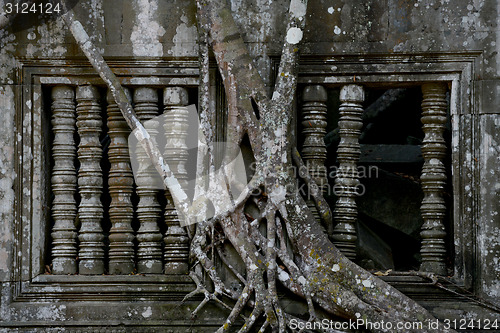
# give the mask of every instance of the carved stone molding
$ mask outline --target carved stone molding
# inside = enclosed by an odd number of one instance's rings
[[[136,179],[137,186],[136,191],[139,197],[139,202],[137,208],[137,214],[140,224],[137,234],[138,246],[138,273],[162,273],[163,269],[162,256],[162,248],[161,244],[162,236],[158,224],[161,213],[161,208],[157,198],[158,191],[155,186],[155,177],[157,173],[149,158],[140,144],[136,146],[139,165],[139,169]],[[135,89],[134,94],[135,111],[139,119],[145,126],[153,141],[158,133],[159,122],[152,119],[159,114],[158,99],[158,93],[156,89],[147,87],[140,87]]]
[[[164,89],[164,102],[166,121],[164,130],[167,142],[165,148],[165,157],[171,167],[172,171],[179,181],[180,185],[184,186],[187,176],[185,166],[188,155],[186,143],[188,124],[187,118],[188,112],[187,108],[185,107],[188,103],[188,93],[186,89],[181,87],[168,87]],[[188,274],[189,241],[185,228],[181,227],[174,205],[171,195],[167,189],[166,191],[167,205],[165,209],[165,221],[168,228],[164,239],[165,245],[165,274]]]
[[[328,183],[325,164],[327,153],[326,146],[324,140],[326,133],[327,120],[326,122],[327,108],[326,104],[327,98],[327,91],[322,85],[311,85],[305,87],[302,98],[303,100],[302,111],[303,119],[302,121],[304,140],[301,153],[309,173],[320,189],[323,191]],[[321,219],[320,218],[313,200],[309,196],[308,190],[306,201],[308,206],[317,220]]]
[[[96,86],[78,86],[76,91],[77,109],[77,124],[80,141],[78,151],[78,156],[80,163],[80,168],[78,172],[78,186],[81,199],[78,211],[78,215],[81,225],[78,238],[80,242],[79,255],[79,274],[104,274],[104,266],[103,231],[101,225],[101,221],[103,217],[103,207],[100,198],[102,192],[103,182],[100,161],[102,157],[102,150],[99,138],[102,126],[101,109],[98,101],[99,95]]]
[[[108,91],[107,96],[108,105],[107,110],[108,118],[107,122],[109,135],[111,140],[108,151],[108,158],[110,163],[110,167],[108,183],[111,200],[109,211],[111,226],[109,237],[109,274],[129,274],[133,272],[135,264],[134,261],[134,232],[132,228],[133,210],[131,199],[134,181],[130,161],[128,142],[129,128],[118,107],[110,91]],[[124,89],[130,100],[131,100],[129,89]]]
[[[145,320],[140,314],[145,310],[139,306],[173,302],[177,305],[194,288],[188,276],[182,275],[127,276],[121,275],[105,276],[57,275],[43,274],[45,267],[48,249],[43,246],[43,231],[49,229],[50,215],[42,216],[38,207],[47,207],[54,200],[43,195],[47,188],[39,175],[47,174],[45,181],[50,187],[50,177],[43,163],[37,163],[37,157],[47,153],[52,140],[41,144],[37,141],[43,134],[45,117],[50,117],[47,107],[35,99],[48,86],[61,85],[104,84],[87,62],[70,59],[50,59],[50,67],[47,60],[20,60],[20,73],[22,80],[23,90],[16,113],[16,137],[22,137],[22,141],[16,141],[15,163],[18,170],[15,185],[19,191],[14,202],[16,215],[13,225],[12,254],[22,253],[22,257],[12,261],[12,279],[3,290],[4,294],[12,290],[12,303],[5,297],[6,303],[2,305],[8,318],[2,318],[2,325],[25,330],[29,327],[74,330],[120,330],[124,321],[136,325],[151,325],[149,330],[171,329],[175,332],[184,329],[213,331],[221,322],[203,321],[201,325],[183,322],[178,326],[174,326],[175,318],[156,316],[169,311],[158,311],[153,307],[153,316]],[[432,53],[395,55],[394,53],[376,56],[387,60],[387,66],[367,64],[367,58],[364,54],[354,59],[342,54],[336,59],[307,61],[301,58],[299,82],[306,84],[327,84],[335,87],[353,81],[352,73],[360,72],[355,81],[392,87],[401,83],[447,80],[452,83],[451,94],[451,114],[463,116],[454,126],[456,142],[450,148],[457,157],[453,164],[454,189],[455,193],[453,238],[455,250],[462,259],[455,256],[455,278],[462,282],[464,277],[474,283],[477,262],[478,254],[475,249],[479,238],[468,231],[474,229],[478,212],[479,172],[475,172],[476,162],[465,158],[480,142],[475,135],[477,128],[475,112],[480,111],[473,97],[474,69],[482,52],[477,55],[444,55],[437,57]],[[194,88],[198,83],[198,65],[196,59],[177,59],[171,60],[145,59],[109,62],[123,85],[188,85]],[[471,305],[452,293],[445,295],[437,290],[429,289],[427,281],[406,277],[392,277],[397,288],[404,286],[413,296],[418,289],[418,299],[442,308],[444,296],[448,304],[467,312]],[[59,321],[40,321],[40,313],[48,303],[71,305]],[[139,316],[125,319],[131,311],[130,304],[137,305]],[[85,316],[85,320],[72,320],[68,316],[77,313]],[[87,303],[102,304],[100,308],[89,307]],[[174,66],[187,67],[186,61],[191,61],[189,69]],[[339,68],[332,72],[332,62]],[[26,308],[31,306],[34,311],[26,312]],[[464,186],[470,187],[471,191],[465,191]],[[358,61],[359,57],[365,58],[363,62]],[[457,98],[453,104],[454,91]],[[53,70],[61,71],[58,76]],[[464,272],[456,273],[461,268]]]
[[[359,138],[361,133],[363,108],[361,104],[364,100],[364,90],[362,86],[352,84],[343,86],[340,93],[340,97],[341,105],[339,109],[340,116],[339,123],[339,128],[340,142],[338,146],[337,155],[339,166],[335,183],[338,194],[338,199],[333,213],[336,224],[333,233],[333,242],[342,253],[352,260],[356,258],[356,222],[358,213],[355,199],[357,195],[357,187],[360,183],[357,167],[361,151],[360,152]]]
[[[446,83],[427,83],[422,86],[423,97],[422,106],[422,116],[423,130],[425,134],[422,147],[422,154],[424,158],[421,180],[424,197],[421,208],[422,215],[424,222],[421,233],[422,241],[421,255],[422,259],[421,271],[431,272],[442,275],[447,275],[445,261],[446,253],[445,240],[446,234],[443,222],[446,214],[446,208],[443,194],[447,179],[444,161],[446,154],[446,143],[443,134],[445,128],[447,104],[446,99]]]
[[[52,128],[54,136],[52,148],[52,154],[54,161],[51,180],[54,197],[52,204],[52,216],[54,220],[54,225],[52,229],[52,273],[57,274],[75,274],[77,270],[76,263],[77,250],[76,245],[76,234],[75,222],[77,210],[75,198],[77,179],[75,167],[76,149],[74,140],[75,124],[75,115],[74,88],[67,86],[55,86],[52,90]]]

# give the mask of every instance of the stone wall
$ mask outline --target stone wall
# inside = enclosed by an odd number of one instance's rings
[[[464,200],[455,200],[455,216],[468,221],[461,250],[457,250],[458,264],[465,267],[462,280],[468,281],[474,293],[500,306],[500,202],[500,137],[500,33],[499,29],[500,1],[464,0],[310,0],[302,54],[305,59],[350,57],[357,60],[353,68],[363,72],[380,69],[368,59],[380,57],[402,59],[418,65],[418,56],[429,58],[451,55],[453,59],[467,58],[470,63],[470,85],[459,92],[460,103],[470,103],[470,108],[463,108],[464,112],[453,116],[454,143],[463,147],[455,151],[454,162],[468,165],[465,174],[455,175],[454,195]],[[13,31],[13,25],[0,31],[0,120],[3,125],[0,129],[0,278],[1,285],[0,322],[59,320],[75,316],[69,311],[74,303],[33,305],[13,304],[12,289],[20,288],[14,271],[14,262],[22,262],[24,253],[15,253],[17,234],[26,231],[18,228],[21,219],[16,202],[24,189],[14,187],[19,170],[16,161],[24,134],[15,132],[14,128],[24,126],[19,116],[22,106],[23,83],[21,73],[25,62],[36,62],[41,66],[54,66],[54,60],[63,60],[53,69],[64,73],[64,60],[78,61],[85,59],[60,18]],[[75,12],[107,59],[118,60],[159,62],[168,59],[192,59],[198,56],[194,1],[184,0],[161,1],[157,0],[81,0],[76,3]],[[288,0],[232,0],[231,5],[245,40],[266,83],[272,85],[272,65],[279,56],[285,29],[284,24]],[[133,316],[138,313],[148,318],[148,305],[130,310]],[[333,61],[327,64],[332,74],[338,73],[338,67]],[[437,74],[441,71],[439,62],[431,65]],[[159,314],[155,320],[165,320]],[[23,152],[24,156],[30,157],[30,152]],[[391,67],[398,72],[398,65]]]

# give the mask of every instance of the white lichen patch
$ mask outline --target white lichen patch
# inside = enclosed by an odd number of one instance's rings
[[[42,320],[62,320],[65,318],[66,312],[66,306],[64,305],[55,306],[57,305],[52,305],[50,306],[42,306],[38,307],[35,314],[37,319]]]
[[[341,268],[339,264],[335,264],[333,265],[331,270],[334,272],[336,272],[340,271]]]
[[[334,32],[337,36],[338,35],[342,33],[342,30],[337,26],[335,26],[334,28]]]
[[[279,205],[283,203],[286,197],[286,188],[281,186],[279,187],[274,189],[270,194],[270,198],[273,203],[277,205]]]
[[[371,288],[373,285],[371,280],[367,279],[362,281],[363,286],[367,288]]]
[[[482,28],[482,24],[479,13],[477,12],[471,13],[473,12],[469,12],[467,16],[463,16],[460,24],[462,28],[463,28],[467,31],[471,30],[472,29],[477,30],[480,28]]]
[[[279,275],[278,277],[280,281],[287,281],[290,277],[288,273],[284,271],[280,271]]]
[[[158,5],[157,1],[137,0],[134,3],[134,7],[139,11],[131,34],[131,39],[133,50],[133,54],[136,56],[163,56],[163,46],[159,39],[166,33],[164,28],[158,23],[157,18]]]
[[[287,31],[286,40],[289,44],[297,44],[302,40],[303,34],[302,30],[300,28],[292,27]]]
[[[174,46],[168,53],[177,56],[184,56],[191,53],[191,49],[195,44],[197,34],[197,30],[195,25],[188,25],[189,21],[186,15],[182,15],[181,18],[182,23],[177,26],[176,30],[176,34],[173,38]],[[191,46],[191,48],[188,47]]]
[[[305,3],[303,1],[299,0],[292,0],[290,4],[290,13],[293,17],[300,18],[304,16],[305,16],[307,7]]]
[[[328,13],[331,14],[333,14],[335,10],[333,7],[329,7],[328,9]]]
[[[141,314],[144,318],[148,318],[152,316],[152,309],[151,307],[147,307],[144,312],[141,313],[143,314]]]

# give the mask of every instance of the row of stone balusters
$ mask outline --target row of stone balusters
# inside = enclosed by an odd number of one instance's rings
[[[422,147],[424,162],[421,177],[422,187],[424,194],[421,211],[424,222],[421,233],[422,241],[421,251],[422,257],[421,270],[446,275],[445,257],[446,257],[444,221],[446,210],[443,194],[446,182],[446,170],[443,162],[446,155],[446,146],[443,134],[446,121],[446,83],[427,83],[422,85],[423,98],[422,105],[422,122],[425,135]],[[356,203],[357,187],[360,183],[357,168],[357,164],[361,153],[359,139],[361,132],[364,95],[363,86],[351,84],[342,87],[340,92],[339,125],[340,142],[338,146],[337,157],[339,164],[335,181],[336,189],[341,189],[333,212],[335,224],[332,240],[338,249],[347,257],[353,261],[356,257],[356,247],[357,235],[356,230],[357,208]],[[325,87],[318,85],[306,86],[303,95],[303,130],[304,140],[302,155],[312,177],[324,192],[328,183],[325,166],[326,156],[326,147],[324,141],[327,123],[327,93]],[[313,200],[307,202],[315,217],[319,219]]]
[[[104,237],[102,228],[103,208],[100,197],[103,189],[103,179],[100,165],[102,150],[99,138],[102,126],[100,99],[98,89],[91,85],[75,87],[67,86],[57,86],[52,89],[52,121],[54,137],[52,151],[54,162],[51,181],[53,194],[52,215],[54,222],[52,233],[52,274],[77,274],[92,275],[105,273]],[[131,274],[136,268],[139,273],[187,274],[188,268],[189,241],[184,228],[180,226],[170,193],[165,191],[166,198],[165,217],[167,231],[163,241],[166,248],[162,249],[162,236],[158,224],[162,210],[157,199],[158,191],[153,178],[156,172],[151,164],[141,169],[135,188],[140,199],[136,211],[140,226],[136,236],[132,227],[134,208],[131,201],[134,182],[130,161],[128,142],[129,129],[112,96],[108,93],[107,119],[108,133],[111,140],[108,154],[110,169],[108,182],[111,199],[109,214],[111,225],[109,240],[108,266],[110,274]],[[167,140],[165,157],[179,178],[181,185],[185,178],[185,167],[187,152],[182,148],[186,138],[188,93],[183,87],[166,87],[163,92],[164,111],[168,120],[164,130],[168,137],[175,137],[176,145],[172,146]],[[150,120],[159,114],[157,89],[140,86],[132,91],[126,90],[133,101],[138,118],[142,121]],[[148,130],[153,138],[158,132],[159,122],[149,121]],[[149,158],[138,148],[139,163]],[[76,130],[80,139],[78,151],[73,138]],[[75,197],[78,190],[81,199],[77,208]],[[75,159],[79,159],[80,167],[77,174],[75,167]],[[137,254],[134,250],[135,237],[138,243]]]

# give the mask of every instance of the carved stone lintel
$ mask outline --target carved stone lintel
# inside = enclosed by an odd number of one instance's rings
[[[108,152],[110,167],[108,183],[111,200],[109,211],[111,226],[109,237],[109,274],[129,274],[133,272],[135,264],[134,259],[134,232],[132,228],[133,210],[131,199],[134,181],[131,167],[127,140],[130,132],[129,128],[118,107],[110,91],[108,91],[107,97],[108,105],[107,109],[108,119],[107,124],[109,129],[108,133],[111,140]],[[124,88],[125,92],[129,95],[128,89]]]
[[[97,87],[88,85],[78,87],[76,91],[77,109],[77,124],[80,141],[78,151],[78,156],[80,163],[80,168],[78,172],[78,186],[81,199],[78,211],[78,215],[81,225],[78,238],[80,242],[79,255],[79,274],[104,274],[104,266],[103,231],[101,225],[103,214],[103,208],[100,199],[103,183],[100,161],[102,157],[102,150],[99,138],[102,126],[101,109],[98,101],[99,95]]]
[[[76,191],[77,179],[75,167],[76,148],[74,140],[75,124],[75,114],[74,89],[68,86],[57,86],[52,89],[52,122],[54,137],[52,152],[54,163],[51,180],[54,197],[52,205],[52,216],[54,220],[54,225],[52,231],[52,274],[75,274],[77,270],[76,263],[77,252],[76,241],[76,231],[75,222],[77,210],[76,203],[74,196]]]
[[[142,147],[139,143],[137,146],[137,156],[139,164],[139,170],[136,176],[137,193],[139,197],[139,201],[137,209],[137,214],[140,225],[137,235],[138,245],[138,273],[144,273],[157,274],[163,272],[162,253],[162,248],[161,244],[162,236],[158,224],[161,213],[161,208],[157,198],[158,190],[156,190],[154,177],[158,175],[150,160]],[[135,89],[134,94],[135,111],[139,120],[143,123],[151,137],[154,141],[158,131],[159,122],[151,119],[157,116],[159,112],[158,103],[158,93],[156,89],[147,87],[142,87]]]
[[[422,154],[424,158],[421,180],[424,197],[422,202],[421,211],[424,222],[421,230],[422,244],[421,252],[422,260],[421,271],[430,272],[442,275],[447,275],[445,261],[446,253],[445,240],[446,234],[443,222],[446,214],[446,208],[443,193],[446,183],[446,170],[443,162],[446,155],[446,144],[443,136],[446,120],[447,101],[445,96],[447,87],[445,83],[427,83],[422,86],[423,97],[422,108],[422,116],[423,130],[425,134],[422,147]]]
[[[187,175],[185,167],[188,155],[186,141],[188,123],[187,118],[188,112],[186,106],[188,103],[188,94],[186,89],[181,87],[168,87],[164,89],[164,102],[166,118],[165,130],[165,134],[167,141],[165,148],[165,158],[171,166],[173,173],[178,179],[181,186],[184,186]],[[181,227],[174,205],[171,195],[167,189],[165,192],[167,203],[165,210],[165,221],[168,228],[164,239],[165,245],[165,274],[188,274],[189,240],[185,228]]]
[[[324,140],[326,132],[327,120],[326,122],[327,109],[326,105],[327,97],[326,89],[320,85],[312,85],[305,88],[303,94],[303,104],[302,108],[303,120],[302,120],[304,140],[302,151],[302,156],[307,167],[309,174],[323,192],[328,182],[325,164],[327,152]],[[321,220],[313,200],[309,196],[308,190],[306,201],[308,206],[317,220]]]
[[[356,233],[357,207],[355,199],[357,195],[357,187],[359,184],[359,177],[357,167],[360,155],[360,151],[359,138],[361,133],[363,108],[361,104],[364,100],[364,91],[362,86],[352,84],[342,87],[340,94],[341,105],[339,109],[340,114],[339,125],[340,142],[338,146],[337,155],[339,166],[335,183],[335,189],[338,194],[338,198],[334,212],[334,219],[336,223],[333,234],[333,242],[342,253],[352,260],[356,259],[356,243],[357,237]]]

